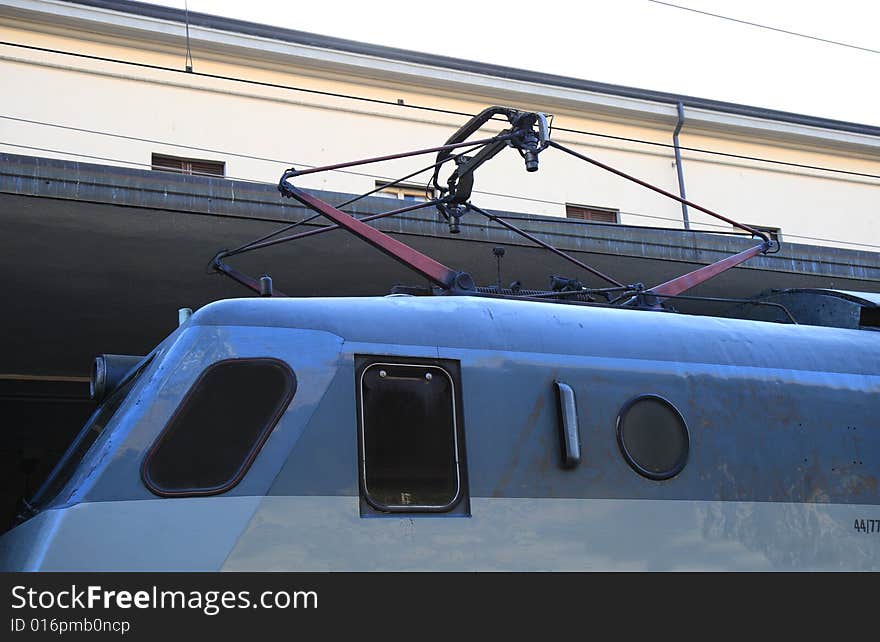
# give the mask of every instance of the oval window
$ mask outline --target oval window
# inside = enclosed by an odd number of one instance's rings
[[[644,395],[629,401],[623,408],[617,418],[617,437],[620,448],[625,459],[634,470],[645,477],[655,480],[662,480],[672,478],[680,472],[686,464],[689,451],[689,434],[683,418],[676,408],[668,401],[656,395]]]
[[[217,494],[231,489],[242,479],[294,395],[296,383],[293,373],[286,364],[275,358],[224,360],[211,365],[201,374],[147,454],[142,467],[142,478],[150,491],[163,496],[185,496]]]

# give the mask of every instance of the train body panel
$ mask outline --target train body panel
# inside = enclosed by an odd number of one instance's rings
[[[658,570],[662,569],[797,570],[880,570],[880,402],[880,336],[875,332],[678,315],[661,312],[464,297],[382,297],[346,299],[243,299],[207,305],[161,344],[96,440],[39,513],[0,539],[0,561],[4,568],[32,570],[408,570]],[[209,370],[217,364],[247,360],[280,364],[291,372],[292,398],[233,484],[219,488],[172,490],[148,464]],[[382,506],[367,490],[371,451],[366,445],[367,372],[391,381],[416,368],[449,377],[457,477],[454,506],[433,510],[408,509],[402,493],[401,505]],[[639,471],[621,436],[621,418],[639,398],[673,409],[687,429],[681,468],[668,475]],[[581,451],[578,465],[562,467],[560,432],[573,424]],[[195,469],[220,453],[208,439],[184,453]],[[561,420],[558,382],[573,390],[576,423]]]
[[[6,567],[32,571],[336,571],[725,571],[879,571],[877,533],[854,531],[853,522],[878,513],[878,506],[811,503],[527,498],[471,498],[471,518],[433,517],[360,518],[357,498],[350,496],[276,496],[268,497],[227,497],[85,503],[63,510],[50,510],[12,532],[3,552]]]

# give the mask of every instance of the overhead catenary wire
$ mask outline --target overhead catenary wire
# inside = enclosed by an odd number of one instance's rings
[[[286,90],[371,103],[398,108],[417,110],[471,118],[474,114],[466,112],[422,105],[315,89],[225,75],[202,72],[191,72],[171,67],[49,48],[6,41],[0,41],[0,46],[8,46],[49,53],[173,73],[184,73],[193,76]],[[748,155],[744,155],[697,147],[679,146],[681,150],[778,165],[875,179],[880,179],[880,175],[830,167],[812,165]],[[673,149],[675,145],[660,142],[563,127],[554,124],[554,130],[569,133],[665,148]]]
[[[870,53],[880,54],[880,50],[870,48],[830,39],[754,22],[710,12],[698,9],[660,0],[647,0],[647,2],[689,12],[753,27],[772,31],[788,35],[802,38]]]
[[[153,164],[141,162],[56,149],[33,146],[7,142],[0,140],[0,146],[5,146],[103,161],[153,169]],[[843,244],[869,248],[880,249],[880,245],[848,241],[837,239],[799,235],[791,233],[785,233],[785,238],[794,238]],[[493,192],[474,190],[472,193],[554,205],[565,206],[565,202]],[[259,180],[229,175],[220,177],[215,174],[193,171],[192,175],[213,178],[229,179],[253,184],[277,186],[277,182]],[[681,219],[621,210],[620,214],[641,218],[680,222]],[[387,180],[392,180],[387,177],[344,170],[331,170],[345,173],[354,174]],[[694,225],[717,227],[728,231],[728,226],[713,223],[696,221]],[[697,233],[720,233],[714,231],[706,230],[690,230]],[[660,228],[682,231],[678,228]],[[308,167],[313,166],[297,163],[301,166]],[[575,224],[580,221],[570,221]]]
[[[180,148],[188,150],[280,164],[294,164],[307,168],[315,168],[314,164],[300,163],[292,163],[288,160],[258,156],[214,148],[210,148],[129,135],[42,121],[15,116],[0,114],[0,119],[73,131],[133,141]],[[813,166],[782,161],[769,161],[761,158],[720,152],[712,152],[713,154],[731,157],[739,159],[761,161],[794,166],[798,168],[849,174],[865,178],[880,179],[880,175],[835,169],[819,166]],[[672,145],[624,137],[570,130],[583,134],[670,148],[675,147]],[[392,177],[341,169],[335,169],[331,171],[384,180],[392,180]],[[701,152],[705,150],[680,146],[682,150]],[[511,197],[540,202],[555,203],[526,197]],[[507,196],[490,192],[479,192],[488,195]]]
[[[314,168],[316,165],[299,162],[294,162],[289,159],[281,159],[264,157],[218,149],[184,144],[180,143],[84,128],[5,115],[0,115],[0,119],[8,120],[78,132],[158,145],[174,147],[188,150],[278,164],[285,165],[295,165],[307,168]],[[391,181],[391,177],[337,168],[334,172]],[[145,163],[138,163],[147,166],[151,166]],[[235,179],[239,180],[249,180],[247,179]]]

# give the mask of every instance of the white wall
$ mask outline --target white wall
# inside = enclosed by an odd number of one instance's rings
[[[4,89],[0,115],[158,141],[150,142],[69,130],[0,118],[0,151],[148,168],[152,152],[225,161],[229,177],[275,183],[285,167],[324,164],[442,144],[464,117],[129,66],[0,45],[0,80]],[[741,222],[781,227],[786,241],[880,251],[880,180],[684,151],[683,162],[688,197]],[[423,86],[392,79],[390,74],[343,75],[328,64],[287,64],[256,49],[245,59],[240,48],[226,52],[195,49],[195,71],[319,90],[472,113],[492,104],[511,104],[555,113],[555,126],[670,144],[674,121],[666,116],[627,117],[603,105],[590,109],[587,99],[575,109],[570,100],[546,95],[536,86],[531,96],[496,88],[464,93],[435,79]],[[564,216],[564,202],[621,209],[621,223],[681,228],[681,205],[551,149],[542,154],[541,171],[527,175],[517,154],[509,149],[478,172],[474,202],[483,207]],[[763,132],[707,127],[704,122],[699,130],[685,126],[680,139],[685,146],[880,175],[880,151],[837,142],[835,132],[823,131],[812,140],[774,133],[774,123],[760,123]],[[143,42],[113,33],[87,32],[28,22],[0,16],[0,40],[183,69],[183,53],[161,42]],[[672,149],[555,131],[555,139],[672,192],[678,192]],[[371,176],[334,172],[300,178],[301,186],[346,192],[371,190],[377,177],[397,177],[434,161],[431,155],[352,169]],[[731,229],[717,222],[691,209],[691,217],[697,229]]]

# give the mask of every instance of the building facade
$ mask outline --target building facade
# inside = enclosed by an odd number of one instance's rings
[[[471,115],[490,105],[503,104],[553,114],[553,138],[582,152],[677,194],[681,177],[688,198],[733,219],[780,232],[784,241],[874,251],[880,246],[880,128],[553,76],[364,44],[200,14],[188,14],[189,52],[187,56],[187,20],[183,11],[125,1],[2,0],[0,10],[0,69],[7,89],[0,119],[0,151],[146,169],[169,169],[271,183],[289,166],[321,165],[440,144]],[[478,173],[474,201],[484,208],[642,226],[685,228],[685,214],[677,203],[551,150],[544,154],[541,172],[526,175],[516,154],[506,152]],[[429,156],[301,178],[301,187],[359,194],[432,162]],[[691,208],[686,214],[690,229],[730,233],[734,229]],[[422,174],[386,195],[419,199],[428,175]],[[673,135],[677,130],[682,166],[676,165]],[[487,124],[486,133],[500,131],[503,122]]]

